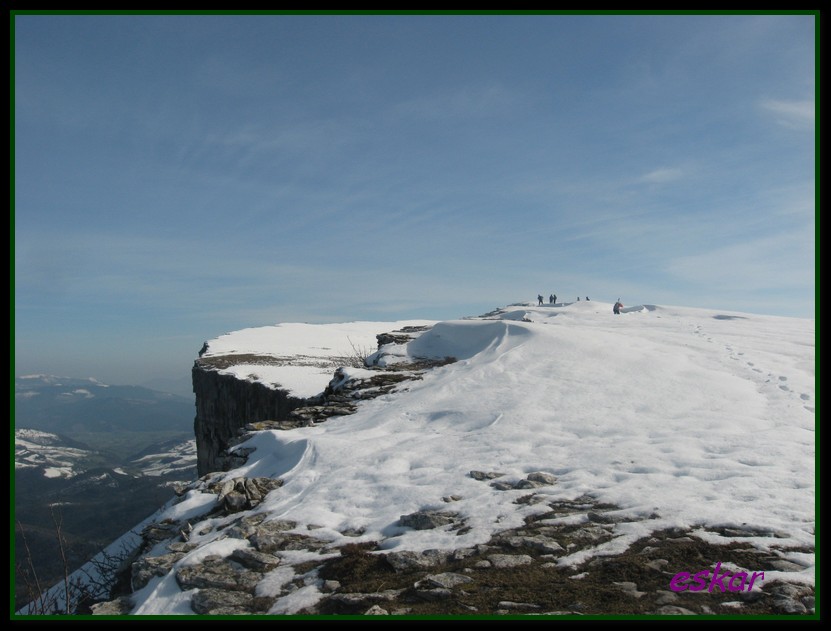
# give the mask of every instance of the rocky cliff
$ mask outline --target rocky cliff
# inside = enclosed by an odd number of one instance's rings
[[[196,402],[194,430],[198,453],[197,466],[200,477],[212,472],[228,470],[241,464],[241,457],[227,453],[227,449],[237,443],[246,429],[289,429],[314,423],[330,417],[354,412],[356,399],[370,398],[389,391],[394,384],[413,376],[406,371],[380,372],[370,379],[356,381],[354,387],[344,389],[342,367],[347,366],[363,366],[363,357],[375,350],[368,346],[354,347],[352,356],[332,354],[327,346],[319,348],[323,353],[315,357],[306,348],[303,355],[224,353],[222,343],[205,343],[191,371]],[[282,368],[311,369],[324,376],[318,392],[311,396],[302,396],[274,381],[258,379],[256,373]],[[375,334],[377,348],[387,345],[404,345],[427,327],[410,325],[394,331]],[[445,362],[441,360],[410,367],[418,371]],[[242,377],[249,369],[253,372],[246,378]],[[240,372],[240,366],[248,367]]]
[[[209,472],[227,470],[230,464],[224,452],[248,423],[270,420],[279,421],[287,419],[290,412],[306,402],[279,388],[270,388],[262,383],[239,379],[233,375],[220,373],[221,363],[214,359],[197,359],[192,369],[193,389],[196,396],[196,416],[194,422],[194,431],[197,447],[197,467],[200,478]]]

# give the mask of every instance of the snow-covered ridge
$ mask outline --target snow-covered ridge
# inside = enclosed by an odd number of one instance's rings
[[[188,441],[172,444],[163,451],[146,454],[132,461],[131,465],[141,470],[142,475],[154,477],[173,475],[186,472],[191,475],[195,467],[196,459],[196,447],[194,439]]]
[[[295,613],[325,597],[313,576],[295,577],[292,565],[326,557],[347,543],[374,542],[385,553],[471,548],[560,506],[586,500],[616,507],[608,529],[612,536],[592,547],[568,548],[554,554],[558,568],[575,567],[595,556],[620,554],[636,541],[660,530],[687,529],[716,542],[745,541],[790,563],[789,580],[813,584],[815,420],[814,321],[681,307],[640,304],[613,315],[611,303],[583,302],[551,305],[518,304],[479,317],[445,322],[418,322],[428,327],[406,344],[387,344],[368,356],[370,367],[340,374],[362,379],[373,370],[428,358],[456,358],[395,392],[362,402],[354,414],[295,429],[257,431],[237,448],[248,460],[233,470],[211,474],[155,518],[178,521],[185,512],[193,525],[186,551],[165,576],[151,579],[129,602],[134,614],[189,614],[195,593],[176,582],[177,571],[214,553],[222,557],[259,550],[257,541],[227,527],[241,518],[294,523],[289,533],[319,541],[317,549],[278,551],[280,576],[266,574],[255,593],[273,599],[268,613]],[[351,339],[368,346],[368,335],[403,328],[401,321],[365,330],[366,338],[357,338],[355,325],[285,325],[243,330],[208,342],[204,357],[239,354],[281,357],[324,350],[342,352]],[[217,488],[232,488],[242,480],[279,479],[282,485],[236,516],[207,515],[216,508]],[[422,528],[402,516],[452,512],[444,525]],[[577,513],[545,520],[551,527],[588,519]],[[250,374],[231,365],[223,369],[246,380]],[[289,364],[279,384],[291,383]]]
[[[65,400],[80,399],[90,399],[96,396],[94,390],[98,388],[109,388],[109,386],[99,382],[93,378],[81,379],[42,374],[35,374],[15,377],[15,398],[24,400],[31,399],[43,395],[39,388],[46,386],[50,386],[58,388],[66,388],[57,395]]]
[[[206,342],[201,357],[204,361],[222,357],[224,367],[219,372],[260,383],[268,387],[288,390],[294,396],[302,398],[315,396],[325,389],[335,368],[360,355],[369,355],[377,346],[376,335],[401,327],[432,324],[432,321],[414,320],[397,322],[356,322],[333,325],[290,323],[246,329],[228,333]]]
[[[17,429],[15,433],[15,469],[42,469],[45,477],[53,478],[57,477],[71,478],[83,472],[83,461],[91,456],[92,452],[84,449],[68,446],[60,436],[50,433],[32,429]]]
[[[52,385],[56,386],[67,385],[85,385],[105,388],[110,386],[100,382],[94,378],[81,379],[45,374],[31,374],[29,375],[23,375],[16,378],[25,384],[29,383],[33,385]]]
[[[669,524],[711,522],[761,525],[791,532],[801,545],[813,539],[812,527],[794,529],[794,510],[803,514],[797,524],[813,522],[813,321],[683,308],[639,305],[615,317],[611,304],[590,301],[549,307],[528,305],[507,308],[487,320],[472,319],[438,323],[398,352],[408,357],[456,356],[460,362],[438,370],[400,396],[369,402],[361,412],[342,421],[314,428],[266,434],[254,440],[269,445],[236,474],[283,476],[286,479],[286,495],[275,501],[278,511],[338,530],[356,527],[379,533],[405,511],[400,503],[382,501],[360,517],[336,490],[353,475],[355,484],[377,483],[389,472],[407,482],[401,499],[413,510],[427,504],[430,491],[412,496],[413,487],[432,491],[433,501],[452,491],[469,470],[487,465],[520,478],[530,470],[547,470],[559,476],[558,495],[590,493],[626,507],[632,514],[652,514],[657,508]],[[487,500],[487,509],[471,498],[481,494],[475,484],[460,506],[483,522],[465,537],[482,539],[495,518],[509,519]],[[411,532],[387,538],[388,547],[448,546],[456,536],[423,535]],[[305,498],[298,506],[289,498],[291,489]],[[369,445],[360,438],[364,430],[375,437]],[[794,509],[794,488],[804,509]],[[373,462],[372,471],[354,462]],[[782,490],[774,499],[767,488]],[[315,483],[304,482],[313,470]]]

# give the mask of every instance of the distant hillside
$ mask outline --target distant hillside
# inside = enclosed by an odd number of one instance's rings
[[[24,428],[15,432],[15,464],[16,476],[24,472],[35,473],[36,477],[53,478],[57,477],[70,478],[90,467],[92,462],[101,461],[101,456],[84,444],[66,437],[38,430]]]
[[[137,386],[110,386],[93,380],[43,375],[16,377],[14,408],[15,444],[14,514],[15,524],[15,599],[23,603],[30,597],[27,576],[49,584],[60,580],[65,570],[57,534],[60,530],[69,569],[73,571],[111,541],[172,497],[171,484],[195,479],[195,448],[193,440],[194,403],[188,398]]]
[[[185,397],[137,386],[113,386],[102,384],[94,380],[37,375],[15,378],[15,427],[36,429],[68,435],[73,437],[85,432],[117,432],[127,430],[133,432],[160,431],[176,431],[191,432],[194,413],[194,403]]]
[[[172,485],[195,480],[195,446],[193,440],[164,441],[150,446],[123,462],[109,454],[96,451],[67,437],[32,429],[20,429],[15,432],[15,493],[14,497],[16,600],[23,605],[29,598],[27,577],[49,584],[59,581],[64,573],[61,547],[66,555],[69,569],[74,571],[111,541],[147,516],[173,496]],[[58,544],[58,531],[63,541],[63,547]]]
[[[139,384],[143,387],[162,392],[175,394],[186,398],[190,401],[194,399],[192,379],[189,371],[185,371],[184,375],[176,378],[170,378],[158,377]]]

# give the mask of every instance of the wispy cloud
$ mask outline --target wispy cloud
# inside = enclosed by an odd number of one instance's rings
[[[639,178],[639,182],[652,183],[665,183],[681,179],[684,173],[680,168],[658,168],[645,174]]]
[[[778,124],[793,129],[813,129],[815,121],[815,103],[810,100],[791,101],[783,100],[767,99],[760,102],[760,107],[766,112],[774,116]]]
[[[814,289],[814,248],[813,233],[807,229],[773,237],[767,237],[678,257],[669,260],[665,270],[680,281],[710,288],[728,287],[737,292],[763,291],[770,292],[786,288]]]

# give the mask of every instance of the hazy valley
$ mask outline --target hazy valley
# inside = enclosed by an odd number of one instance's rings
[[[61,547],[66,556],[66,570],[74,571],[109,543],[142,520],[172,496],[172,485],[195,479],[195,445],[193,441],[193,404],[187,398],[136,386],[108,386],[92,380],[38,375],[15,379],[15,473],[14,480],[16,605],[24,604],[36,582],[42,587],[61,580],[65,570]]]

